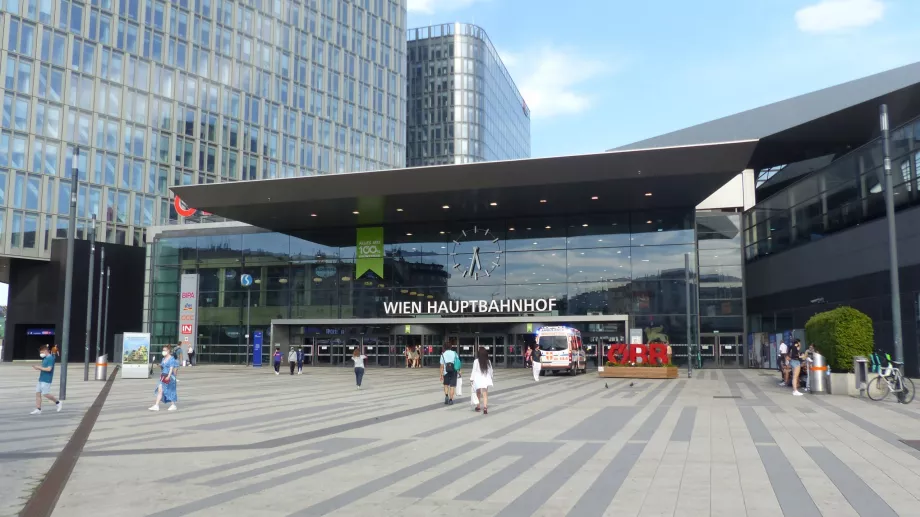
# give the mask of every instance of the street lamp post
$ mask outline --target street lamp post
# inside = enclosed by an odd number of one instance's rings
[[[105,306],[105,311],[103,329],[103,352],[107,347],[107,339],[108,317],[109,308],[110,290],[111,271],[110,267],[106,267],[106,283]]]
[[[79,170],[79,147],[75,151],[71,182],[70,216],[67,241],[68,240],[65,271],[64,303],[63,312],[61,347],[61,373],[59,399],[66,401],[67,369],[69,358],[70,330],[70,322],[72,303],[74,247],[75,243],[77,195]]]
[[[897,241],[890,154],[890,136],[887,104],[882,104],[880,108],[880,123],[882,136],[884,167],[884,179],[887,227],[889,246],[889,259],[892,314],[892,329],[894,344],[894,360],[901,363],[901,367],[903,373],[904,354],[903,350],[899,274],[899,265],[897,251]]]
[[[87,285],[87,292],[86,315],[85,326],[86,330],[85,334],[84,381],[88,381],[90,346],[91,333],[92,313],[93,275],[95,252],[95,213],[92,218],[91,226],[89,230],[90,236],[90,246],[89,271]]]

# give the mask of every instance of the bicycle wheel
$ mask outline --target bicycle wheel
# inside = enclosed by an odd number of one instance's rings
[[[868,383],[866,391],[869,398],[874,401],[881,401],[889,394],[890,388],[887,382],[881,375],[877,376]]]
[[[899,402],[905,404],[909,404],[914,399],[915,393],[914,385],[912,380],[906,377],[902,377],[902,389],[903,391],[898,394]]]

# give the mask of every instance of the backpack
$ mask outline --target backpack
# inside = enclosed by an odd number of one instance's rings
[[[459,355],[455,353],[455,360],[452,362],[447,362],[445,356],[446,352],[442,354],[442,358],[445,359],[445,371],[448,373],[454,373],[458,371],[460,362]]]

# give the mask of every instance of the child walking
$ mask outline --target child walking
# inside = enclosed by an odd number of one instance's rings
[[[280,367],[282,359],[282,355],[280,349],[281,348],[276,348],[273,356],[274,372],[276,375],[280,375]]]
[[[479,403],[475,408],[477,412],[482,409],[483,414],[488,414],[488,388],[493,386],[493,370],[489,356],[489,351],[484,348],[480,348],[478,352],[478,357],[474,362],[470,374],[470,378],[475,395],[478,397]]]
[[[50,393],[51,384],[53,380],[53,375],[55,364],[55,357],[50,351],[48,345],[42,345],[40,348],[40,356],[42,360],[41,366],[33,365],[33,369],[40,371],[38,382],[36,386],[36,409],[31,412],[32,415],[37,415],[42,413],[42,396],[55,403],[57,412],[62,409],[62,402]]]
[[[360,353],[359,349],[355,348],[352,358],[353,361],[357,387],[360,391],[361,387],[363,378],[365,371],[364,363],[366,356]]]

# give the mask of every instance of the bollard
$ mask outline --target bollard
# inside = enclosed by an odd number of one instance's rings
[[[100,381],[107,381],[107,354],[104,354],[97,357],[95,369],[95,380]]]

